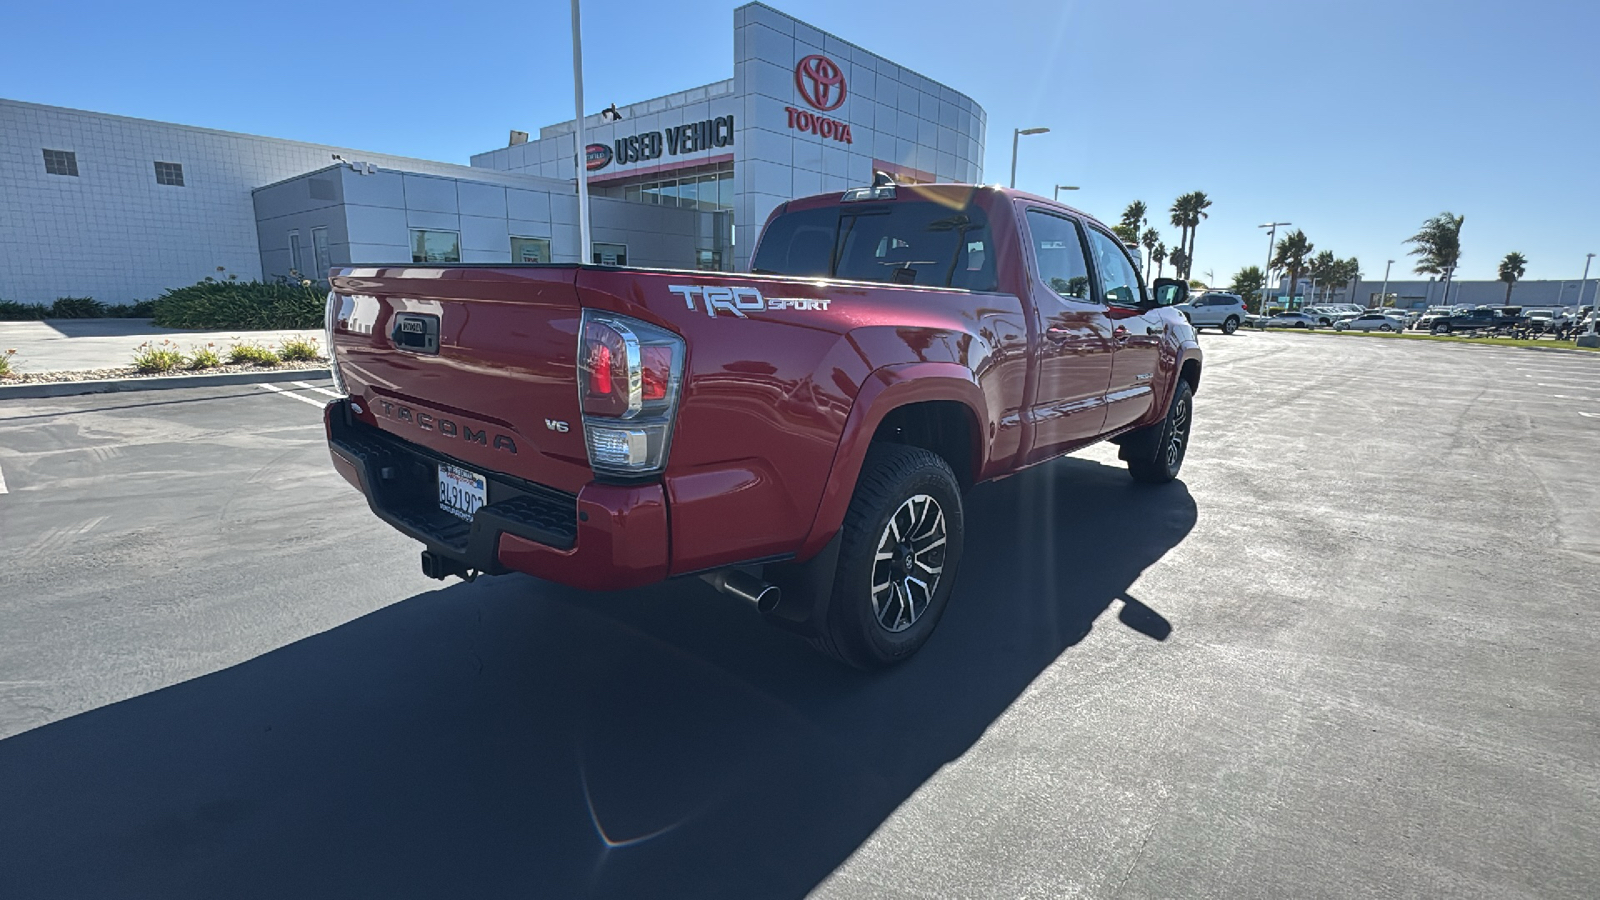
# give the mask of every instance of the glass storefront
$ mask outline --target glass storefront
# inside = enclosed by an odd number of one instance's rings
[[[642,176],[638,179],[620,183],[608,183],[591,186],[592,195],[652,204],[711,211],[732,211],[734,199],[733,168],[731,161],[707,166],[694,167]]]

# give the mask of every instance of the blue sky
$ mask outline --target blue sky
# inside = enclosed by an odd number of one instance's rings
[[[1051,134],[1023,138],[1018,185],[1047,195],[1053,183],[1078,184],[1077,205],[1110,221],[1134,198],[1162,212],[1156,223],[1171,244],[1177,236],[1163,212],[1182,191],[1205,190],[1215,203],[1197,237],[1196,276],[1225,282],[1239,266],[1263,262],[1267,243],[1255,225],[1278,218],[1304,228],[1317,249],[1358,256],[1368,277],[1381,278],[1385,259],[1394,258],[1397,278],[1411,270],[1402,241],[1425,218],[1446,209],[1466,216],[1462,277],[1491,279],[1502,255],[1516,249],[1529,257],[1528,278],[1578,278],[1585,254],[1600,246],[1600,4],[1555,0],[1503,3],[1403,0],[1308,3],[1256,2],[927,2],[884,6],[840,0],[770,4],[973,96],[990,114],[986,181],[1006,179],[1012,127],[1049,126]],[[560,0],[531,3],[169,3],[158,6],[88,1],[66,14],[48,4],[23,4],[7,11],[7,52],[0,55],[0,97],[464,163],[470,154],[503,145],[509,128],[531,130],[572,115],[568,5]],[[591,111],[732,76],[732,2],[587,0],[584,7],[587,98]]]

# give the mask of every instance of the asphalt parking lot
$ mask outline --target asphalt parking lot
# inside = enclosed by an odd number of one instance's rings
[[[695,580],[630,593],[589,595],[519,576],[440,584],[418,574],[416,547],[381,524],[329,466],[320,425],[321,382],[0,402],[0,894],[18,897],[484,897],[1593,897],[1600,893],[1600,630],[1600,358],[1503,348],[1243,332],[1202,337],[1207,356],[1191,451],[1179,484],[1139,488],[1105,447],[976,490],[968,499],[969,547],[950,611],[921,655],[881,677],[846,672]]]

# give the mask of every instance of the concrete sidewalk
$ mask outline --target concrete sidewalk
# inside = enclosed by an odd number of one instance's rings
[[[235,343],[257,343],[274,349],[288,337],[315,338],[321,344],[323,337],[322,329],[267,331],[186,331],[156,327],[149,319],[65,319],[57,320],[18,322],[0,322],[0,352],[14,348],[13,369],[24,373],[95,370],[130,366],[136,347],[148,341],[172,340],[186,354],[198,345],[215,344],[219,354]]]

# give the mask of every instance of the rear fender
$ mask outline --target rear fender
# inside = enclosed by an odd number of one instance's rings
[[[841,527],[870,444],[878,427],[892,410],[908,404],[931,401],[955,401],[966,407],[980,431],[973,449],[973,480],[988,469],[990,445],[999,423],[993,421],[983,392],[969,369],[952,362],[921,362],[883,367],[872,372],[864,382],[847,419],[815,519],[797,557],[803,561],[821,552]]]

